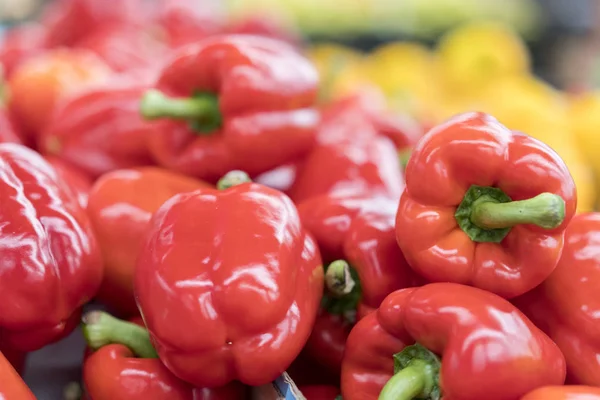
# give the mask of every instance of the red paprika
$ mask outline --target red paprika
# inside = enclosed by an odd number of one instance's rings
[[[600,388],[588,386],[546,386],[534,390],[526,395],[520,398],[520,400],[600,400]]]
[[[0,385],[0,397],[4,400],[36,400],[36,398],[23,381],[19,375],[5,357],[0,352],[0,375],[2,378],[2,382]]]
[[[51,156],[46,156],[45,159],[54,169],[58,175],[58,179],[62,182],[66,190],[70,190],[77,199],[80,205],[85,210],[87,206],[89,193],[92,187],[93,182],[91,178],[59,158]]]

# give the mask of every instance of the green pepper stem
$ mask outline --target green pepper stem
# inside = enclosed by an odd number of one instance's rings
[[[341,297],[352,292],[356,284],[356,283],[352,277],[349,264],[344,260],[337,260],[332,262],[327,269],[325,276],[325,281],[327,289],[335,296]]]
[[[249,176],[246,172],[239,170],[232,170],[225,174],[217,183],[217,189],[224,190],[244,183],[253,182]]]
[[[412,153],[412,149],[411,148],[407,148],[399,151],[398,154],[399,159],[402,169],[406,169],[406,167],[408,163]]]
[[[217,118],[216,115],[220,120],[220,113],[217,97],[209,95],[202,95],[185,98],[177,98],[169,97],[163,93],[155,89],[147,90],[141,99],[140,108],[141,115],[146,119],[150,120],[163,118],[167,118],[187,120],[213,120]]]
[[[429,379],[429,364],[421,360],[413,360],[409,366],[396,373],[386,384],[380,393],[378,400],[411,400],[423,393],[427,387]]]
[[[471,222],[483,229],[495,229],[508,228],[520,224],[532,224],[547,229],[552,229],[557,227],[563,222],[565,215],[565,202],[560,196],[550,193],[543,193],[535,197],[525,200],[502,203],[490,201],[484,196],[476,200],[473,205],[470,217]]]
[[[105,312],[99,311],[90,311],[83,316],[82,321],[83,325],[82,328],[84,336],[89,347],[95,350],[107,344],[114,343],[125,345],[138,357],[143,358],[158,358],[157,354],[150,340],[149,332],[144,328],[136,324],[118,319]]]

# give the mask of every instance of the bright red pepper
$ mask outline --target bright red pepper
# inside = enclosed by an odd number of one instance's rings
[[[0,377],[2,377],[0,385],[0,397],[4,400],[36,400],[36,398],[23,381],[19,375],[5,357],[0,352]]]
[[[165,46],[148,32],[135,26],[127,24],[114,24],[112,25],[104,25],[97,30],[84,37],[82,40],[77,42],[75,47],[87,49],[94,52],[108,64],[115,71],[127,72],[131,71],[135,72],[140,69],[152,68],[157,61],[166,55],[166,51]]]
[[[40,136],[39,145],[41,152],[59,157],[93,177],[98,177],[105,173],[119,169],[154,164],[146,146],[147,135],[153,126],[141,118],[138,111],[140,95],[148,88],[144,83],[116,81],[101,88],[94,88],[73,96],[58,107]]]
[[[87,340],[96,350],[88,354],[83,364],[83,380],[89,400],[140,399],[165,400],[242,400],[246,398],[246,388],[237,382],[218,388],[195,388],[177,378],[156,358],[148,358],[144,354],[135,354],[135,347],[130,348],[122,344],[105,344],[110,336],[110,330],[128,329],[133,327],[123,321],[116,320],[108,315],[95,313],[86,315],[83,320],[92,315],[99,320],[87,323],[84,327]],[[94,332],[94,324],[102,324],[103,332]],[[141,328],[134,332],[147,336],[145,329]]]
[[[160,0],[158,6],[158,10],[156,18],[156,22],[166,33],[168,43],[174,48],[197,42],[209,36],[222,32],[224,15],[223,5],[220,1],[208,0]]]
[[[513,305],[497,295],[480,289],[452,283],[434,283],[418,288],[403,289],[390,294],[383,302],[380,308],[359,321],[349,336],[342,371],[342,395],[345,400],[389,399],[402,400],[421,398],[439,398],[457,400],[514,400],[540,386],[559,385],[564,382],[566,370],[564,358],[557,346]]]
[[[8,105],[17,121],[18,125],[24,129],[27,134],[37,137],[46,125],[60,101],[92,84],[106,82],[112,71],[103,61],[94,54],[86,50],[58,48],[40,54],[25,61],[14,72],[8,82],[10,93]]]
[[[299,387],[301,393],[305,396],[307,400],[335,400],[338,395],[340,394],[340,390],[334,386],[322,385],[313,385],[309,386],[303,386]]]
[[[255,183],[241,183],[222,191],[204,190],[175,196],[165,203],[152,217],[146,242],[136,265],[134,285],[137,303],[161,359],[170,370],[180,378],[200,387],[220,386],[235,380],[254,386],[266,384],[278,377],[294,360],[308,339],[319,305],[323,289],[323,270],[319,253],[313,238],[304,230],[295,207],[291,200],[281,192]],[[219,183],[219,188],[227,188],[238,176],[228,173]]]
[[[406,167],[406,189],[400,201],[396,223],[397,241],[411,267],[430,282],[447,281],[472,285],[509,298],[520,295],[540,284],[556,268],[563,246],[564,230],[574,214],[576,207],[576,191],[574,182],[565,164],[552,149],[535,139],[517,132],[511,132],[492,117],[482,113],[466,113],[453,118],[428,132],[417,144]]]
[[[92,32],[107,24],[132,24],[136,25],[142,23],[147,16],[143,12],[147,8],[143,0],[121,0],[113,2],[108,7],[105,0],[59,0],[51,2],[44,12],[41,19],[48,32],[48,43],[52,46],[72,46]]]
[[[349,292],[336,296],[328,294],[322,303],[323,307],[304,351],[339,374],[346,340],[357,313],[360,318],[379,306],[385,297],[395,290],[420,284],[420,280],[409,267],[396,243],[394,225],[397,201],[383,198],[331,196],[312,197],[298,206],[301,219],[305,227],[315,237],[325,263],[342,260],[351,266],[354,286]],[[340,270],[342,277],[350,271]]]
[[[289,191],[291,198],[298,203],[315,196],[331,193],[339,193],[347,195],[387,196],[398,199],[404,187],[404,180],[396,149],[392,141],[378,134],[370,120],[361,109],[353,101],[335,104],[324,112],[323,121],[318,132],[319,143],[312,150],[297,172],[295,180]]]
[[[167,200],[177,194],[210,187],[201,181],[172,172],[153,167],[145,167],[136,169],[118,170],[107,174],[98,179],[90,193],[89,204],[87,210],[103,255],[104,267],[104,280],[96,297],[120,316],[128,317],[138,313],[133,293],[133,274],[138,253],[141,248],[144,234],[153,213]]]
[[[597,321],[597,313],[600,308],[600,301],[597,294],[600,283],[600,261],[598,257],[600,246],[597,238],[600,233],[600,213],[589,213],[575,216],[567,228],[562,256],[556,269],[539,287],[514,301],[532,320],[554,340],[561,349],[567,361],[568,371],[568,382],[578,384],[600,386],[600,342],[598,338],[600,331]]]
[[[5,77],[9,78],[17,67],[21,63],[34,55],[43,51],[47,46],[46,30],[40,25],[33,23],[28,23],[13,28],[5,32],[2,39],[2,43],[0,43],[0,63]]]
[[[93,183],[92,179],[74,167],[59,158],[51,156],[45,156],[46,161],[54,168],[58,176],[58,178],[64,185],[66,190],[71,190],[77,198],[79,203],[83,209],[87,208],[89,193],[92,187]]]
[[[17,130],[10,116],[5,108],[0,104],[0,143],[12,143],[23,144],[22,140],[17,133]]]
[[[320,114],[312,107],[316,98],[317,74],[312,65],[292,48],[283,43],[264,38],[238,35],[210,38],[190,47],[184,47],[164,69],[155,90],[149,91],[142,101],[142,114],[150,119],[160,118],[149,136],[149,148],[159,164],[171,169],[214,182],[230,170],[240,169],[254,176],[305,155],[313,145]]]
[[[521,398],[520,400],[600,400],[600,388],[588,386],[546,386],[534,390]]]
[[[67,190],[52,167],[39,155],[23,146],[12,144],[0,144],[0,192],[2,214],[0,226],[0,253],[2,276],[0,280],[0,293],[4,300],[0,320],[0,342],[15,349],[26,351],[34,350],[66,336],[78,324],[80,307],[94,297],[102,278],[102,266],[100,253],[87,216],[71,191]]]

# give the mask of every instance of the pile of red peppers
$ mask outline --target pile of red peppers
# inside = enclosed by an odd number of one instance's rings
[[[576,187],[564,162],[551,148],[526,134],[509,130],[490,115],[476,112],[462,114],[419,134],[363,91],[328,103],[319,100],[319,80],[314,66],[303,56],[298,38],[260,20],[225,22],[191,1],[162,0],[150,7],[141,0],[122,0],[100,8],[101,0],[62,0],[52,3],[36,22],[10,30],[0,51],[4,74],[0,125],[0,399],[36,399],[22,379],[27,353],[57,342],[80,327],[88,346],[84,356],[80,398],[91,400],[140,399],[171,400],[260,398],[255,390],[287,372],[307,400],[600,400],[600,297],[600,213],[576,214]]]

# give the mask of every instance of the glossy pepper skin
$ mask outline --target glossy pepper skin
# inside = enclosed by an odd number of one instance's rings
[[[563,384],[565,377],[565,361],[558,347],[514,306],[497,295],[480,289],[452,283],[432,283],[419,288],[402,289],[391,294],[383,301],[379,309],[359,321],[350,334],[344,358],[341,387],[344,400],[376,399],[393,375],[395,361],[393,356],[415,342],[441,357],[441,368],[438,383],[442,398],[456,400],[513,400],[540,386]],[[411,396],[398,396],[398,400],[415,398]],[[429,399],[434,390],[421,397]],[[417,356],[410,361],[420,361]]]
[[[546,386],[534,390],[521,398],[520,400],[600,400],[600,388],[589,386]]]
[[[342,193],[349,196],[363,195],[368,196],[385,196],[398,199],[404,188],[404,179],[394,144],[390,139],[378,134],[370,120],[365,114],[363,109],[351,102],[335,103],[323,112],[323,120],[318,132],[318,143],[308,155],[297,171],[295,180],[289,191],[290,196],[297,204],[314,196],[335,193]]]
[[[17,123],[30,136],[37,137],[46,125],[60,101],[92,84],[106,82],[112,71],[103,61],[94,54],[86,50],[76,49],[57,48],[37,55],[20,64],[8,81],[10,96],[8,105]]]
[[[600,344],[598,336],[597,312],[600,308],[600,302],[597,295],[597,288],[600,283],[600,261],[597,256],[600,246],[597,238],[600,233],[600,212],[575,215],[566,231],[565,244],[559,264],[552,274],[536,289],[516,299],[515,303],[543,330],[554,340],[561,349],[567,361],[568,371],[567,381],[571,383],[596,386],[600,385]]]
[[[243,183],[224,190],[203,190],[174,196],[159,208],[152,218],[144,246],[136,265],[134,287],[138,306],[161,360],[178,377],[200,387],[222,386],[234,380],[253,386],[267,384],[284,372],[300,352],[309,337],[323,291],[323,270],[319,253],[313,238],[304,230],[295,207],[291,200],[281,192],[253,183]]]
[[[65,189],[54,169],[39,155],[23,146],[12,144],[0,144],[0,169],[2,177],[0,184],[2,219],[0,233],[3,239],[0,245],[0,269],[3,277],[0,281],[0,292],[6,303],[0,316],[0,341],[16,350],[32,351],[66,336],[78,323],[80,307],[94,297],[102,278],[102,266],[100,253],[87,216],[72,193]]]
[[[0,385],[0,397],[4,400],[36,400],[36,398],[9,362],[1,352],[0,355],[0,376],[2,377],[2,381]]]
[[[348,309],[344,307],[335,311],[326,306],[320,312],[305,350],[315,359],[339,374],[341,367],[345,343],[353,323],[339,311],[355,311],[359,319],[378,307],[387,295],[398,289],[419,285],[421,281],[408,265],[396,243],[394,226],[397,201],[385,198],[333,196],[326,195],[312,198],[298,205],[300,216],[305,227],[315,237],[325,263],[343,259],[353,268],[357,275],[360,288],[356,293],[359,297]]]
[[[209,181],[214,182],[230,170],[240,169],[254,176],[305,155],[314,144],[315,132],[319,119],[318,112],[313,108],[317,89],[317,73],[309,62],[286,44],[266,38],[238,35],[227,35],[205,39],[197,44],[180,49],[163,70],[154,91],[148,93],[142,101],[141,109],[146,118],[157,119],[155,128],[149,135],[149,148],[158,163],[165,167]]]
[[[152,129],[151,124],[141,118],[138,111],[139,96],[149,87],[142,82],[118,81],[82,92],[69,98],[58,107],[42,133],[39,142],[40,151],[61,158],[95,178],[113,170],[154,164],[146,145],[148,131]]]
[[[562,251],[564,232],[576,209],[576,192],[574,183],[565,164],[551,149],[535,139],[517,132],[511,132],[491,116],[481,113],[467,113],[455,117],[429,131],[417,144],[406,167],[406,188],[401,198],[396,219],[396,234],[398,243],[411,267],[430,282],[445,281],[472,285],[509,298],[520,295],[540,284],[555,268]]]
[[[311,385],[309,386],[303,386],[299,387],[301,393],[305,396],[307,400],[335,400],[340,393],[339,389],[335,386],[321,385]]]
[[[75,167],[67,163],[61,159],[53,156],[44,156],[45,160],[54,168],[60,180],[64,185],[66,190],[71,190],[76,197],[80,205],[83,209],[87,208],[89,193],[93,185],[93,181],[90,177],[79,170]]]
[[[104,175],[98,179],[91,190],[87,212],[92,224],[103,256],[104,266],[104,277],[97,298],[118,315],[126,317],[136,315],[138,311],[133,294],[133,275],[136,261],[147,227],[152,215],[163,203],[176,194],[212,187],[201,181],[169,171],[153,167],[140,167],[142,168],[117,170]]]

